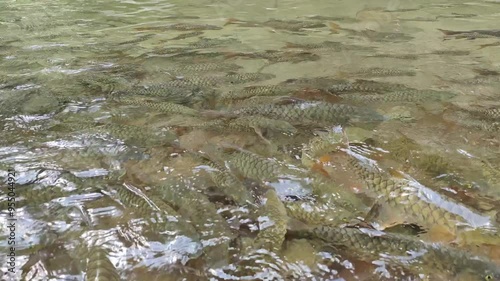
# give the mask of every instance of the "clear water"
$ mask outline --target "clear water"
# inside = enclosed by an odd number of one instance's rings
[[[5,185],[1,190],[1,252],[11,253],[9,218],[15,217],[15,266],[9,267],[6,254],[0,258],[5,280],[258,280],[497,280],[492,272],[471,265],[471,271],[457,266],[460,250],[481,258],[491,269],[500,265],[499,209],[500,189],[499,101],[500,97],[500,1],[282,1],[4,1],[0,2],[0,174]],[[376,229],[351,245],[339,238],[327,241],[304,235],[312,227],[329,224],[336,230],[355,225]],[[348,163],[351,155],[358,155],[357,161],[405,187],[403,193],[372,189]],[[371,250],[379,234],[401,249],[395,254],[388,245]],[[14,182],[16,206],[12,217],[9,210],[9,182]],[[436,241],[437,249],[452,249],[453,254],[438,256],[426,248]],[[323,220],[305,220],[299,216],[319,211]],[[256,93],[254,85],[277,87]],[[320,137],[323,149],[308,145]],[[423,201],[426,208],[404,207]],[[338,109],[350,105],[355,112]],[[420,241],[407,247],[404,241]]]

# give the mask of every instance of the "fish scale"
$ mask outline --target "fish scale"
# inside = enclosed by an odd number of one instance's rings
[[[182,105],[174,103],[168,102],[157,102],[149,101],[142,99],[121,99],[120,102],[126,104],[132,105],[136,105],[151,108],[161,112],[173,114],[181,114],[195,116],[199,115],[198,111],[192,108]]]
[[[204,195],[195,190],[193,190],[189,183],[175,178],[172,182],[168,182],[156,188],[151,190],[152,193],[158,195],[158,197],[177,208],[179,213],[184,217],[189,218],[190,223],[197,229],[200,234],[200,239],[203,245],[207,260],[211,262],[217,262],[223,260],[224,264],[228,258],[229,243],[234,237],[229,226],[224,218],[220,215],[216,206]]]
[[[284,169],[279,163],[272,159],[268,159],[247,151],[240,150],[235,152],[234,152],[228,156],[229,162],[231,166],[235,168],[245,177],[260,180],[272,179],[278,177]]]
[[[402,84],[372,81],[368,80],[358,79],[353,82],[349,81],[341,80],[334,83],[328,87],[328,91],[334,94],[354,92],[364,92],[383,93],[387,92],[401,90],[405,90],[409,88]]]
[[[92,247],[89,252],[86,273],[86,280],[91,281],[117,281],[121,280],[121,279],[116,269],[109,259],[107,252],[103,249],[99,247]]]
[[[195,157],[201,160],[203,164],[205,164],[214,169],[214,171],[209,171],[212,181],[227,195],[233,200],[240,205],[244,205],[248,203],[253,201],[251,195],[240,180],[237,179],[235,175],[231,173],[231,171],[222,165],[216,162],[199,155],[195,154]]]
[[[119,200],[127,208],[134,213],[149,220],[152,224],[153,229],[164,231],[166,230],[179,232],[189,236],[197,236],[197,232],[192,225],[183,222],[182,216],[169,205],[160,199],[154,196],[147,196],[143,193],[141,191],[135,192],[127,186],[121,186],[113,190],[108,188],[106,189],[111,191],[111,196]]]
[[[409,216],[415,220],[415,223],[428,226],[442,226],[452,233],[456,233],[460,225],[481,224],[478,226],[490,226],[489,218],[478,214],[450,198],[445,198],[430,190],[422,186],[413,186],[410,181],[403,179],[395,179],[381,172],[370,170],[353,157],[349,157],[349,163],[359,177],[364,180],[367,187],[375,194],[382,197],[391,207],[402,210],[404,214]],[[428,195],[436,202],[427,202]]]
[[[167,101],[179,104],[188,104],[190,100],[197,88],[193,85],[182,82],[176,82],[181,80],[175,80],[174,82],[170,81],[170,82],[163,84],[159,84],[144,86],[133,87],[125,91],[117,92],[113,94],[116,97],[120,97],[126,95],[139,95],[144,96],[159,97],[163,98]]]
[[[259,81],[272,79],[276,77],[274,74],[262,73],[228,73],[224,78],[225,81],[229,83],[235,84],[251,82],[255,82]]]
[[[363,102],[423,102],[442,101],[450,99],[456,96],[456,94],[449,92],[439,91],[425,90],[407,89],[409,90],[391,92],[386,94],[362,95],[343,95],[342,99]]]
[[[403,76],[415,76],[416,72],[412,70],[398,69],[382,68],[378,67],[374,67],[372,68],[362,69],[358,71],[353,72],[350,74],[359,75],[360,75],[372,77],[382,77]]]
[[[259,222],[259,231],[254,242],[254,246],[257,248],[264,248],[276,252],[280,251],[285,238],[285,235],[287,231],[287,225],[288,219],[287,212],[283,203],[278,196],[274,189],[270,189],[264,194],[265,202],[260,210],[261,218],[266,219],[269,221]],[[272,225],[265,225],[270,224]]]
[[[299,231],[299,236],[318,238],[328,243],[332,243],[337,246],[344,247],[362,257],[368,259],[380,259],[380,254],[385,254],[391,261],[419,272],[433,275],[437,272],[445,272],[457,276],[464,274],[472,274],[474,280],[497,280],[493,278],[500,278],[500,270],[494,263],[485,258],[473,256],[467,252],[442,245],[428,243],[405,236],[396,234],[380,233],[369,234],[369,231],[365,231],[355,228],[339,228],[323,226],[315,228],[308,232],[303,232]],[[406,257],[405,261],[396,257]],[[411,260],[411,253],[415,253]]]
[[[348,121],[349,117],[355,114],[355,108],[347,105],[339,104],[332,104],[321,102],[304,102],[304,103],[281,105],[271,104],[252,107],[241,108],[234,111],[235,114],[252,115],[262,115],[270,118],[281,119],[287,121],[297,122],[304,121],[323,121],[344,123]]]
[[[333,208],[325,204],[309,202],[303,202],[299,201],[297,202],[285,202],[285,207],[289,216],[308,224],[319,225],[339,225],[348,221],[353,218],[350,212],[340,207]]]
[[[290,90],[284,87],[275,85],[263,85],[261,86],[251,86],[245,87],[240,90],[229,91],[221,94],[220,97],[221,100],[242,99],[251,97],[256,96],[277,96],[285,94],[289,92]]]
[[[240,66],[235,64],[215,63],[199,63],[197,64],[190,64],[179,66],[173,68],[165,69],[170,73],[178,74],[187,73],[197,72],[220,71],[233,71],[243,68]]]

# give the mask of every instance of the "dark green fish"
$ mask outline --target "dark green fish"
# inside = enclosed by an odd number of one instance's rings
[[[241,43],[240,41],[234,38],[227,38],[223,39],[217,38],[203,38],[199,40],[199,41],[188,44],[189,47],[197,49],[210,48],[219,47],[217,46],[226,45],[230,45],[234,44]]]
[[[252,196],[243,184],[223,163],[219,163],[219,161],[210,159],[210,156],[207,156],[200,153],[192,153],[196,158],[201,160],[202,164],[209,166],[211,168],[208,172],[216,186],[220,188],[226,195],[239,205],[245,205],[253,201]]]
[[[439,30],[445,34],[445,35],[457,38],[457,39],[462,38],[472,39],[481,38],[489,38],[493,37],[500,38],[500,29],[486,30],[480,30],[458,31],[454,31],[441,29],[437,29]]]
[[[267,50],[262,52],[240,53],[231,53],[227,55],[228,58],[235,57],[239,57],[255,59],[264,59],[271,63],[287,62],[296,63],[307,61],[316,61],[320,59],[319,55],[313,53],[301,51],[289,51],[271,50]]]
[[[479,119],[474,116],[470,113],[462,111],[454,111],[452,112],[444,113],[442,118],[448,121],[453,122],[458,124],[462,126],[476,129],[489,132],[496,132],[500,131],[500,121],[497,120]]]
[[[448,100],[453,98],[458,94],[443,91],[425,90],[409,89],[407,90],[391,92],[384,94],[357,95],[354,94],[350,95],[342,95],[342,99],[365,103],[382,102],[428,102],[443,101]]]
[[[237,24],[243,27],[263,27],[261,26],[269,27],[274,29],[292,31],[300,31],[303,29],[316,28],[327,27],[324,23],[316,21],[307,21],[289,20],[283,21],[285,20],[278,20],[272,19],[265,22],[247,21],[243,21],[236,19],[232,18],[225,24]]]
[[[462,50],[436,50],[431,52],[428,54],[440,55],[457,56],[465,56],[470,54],[470,51]]]
[[[419,56],[418,54],[385,54],[379,53],[381,54],[368,55],[367,57],[386,58],[390,58],[406,60],[416,60],[420,57]]]
[[[238,149],[227,156],[226,156],[228,160],[231,167],[236,169],[239,172],[245,177],[250,178],[257,180],[270,180],[275,179],[282,175],[290,174],[290,172],[286,166],[273,159],[266,158],[246,150]]]
[[[171,235],[177,235],[175,234],[185,235],[189,237],[197,237],[197,232],[193,226],[185,221],[174,208],[167,204],[159,198],[153,195],[147,195],[137,188],[129,184],[125,184],[122,186],[117,186],[115,189],[108,187],[103,191],[108,195],[119,202],[121,204],[129,211],[136,215],[149,221],[150,226],[154,231],[165,232]]]
[[[180,40],[192,37],[195,37],[204,34],[204,32],[202,31],[193,31],[195,32],[184,33],[177,36],[169,40]]]
[[[181,31],[202,30],[219,30],[223,28],[221,27],[212,25],[202,24],[179,23],[167,25],[159,26],[151,26],[137,27],[133,29],[140,31],[162,30],[176,30]]]
[[[326,50],[339,52],[340,51],[369,51],[373,50],[373,47],[369,47],[356,45],[345,44],[340,42],[328,41],[324,41],[320,43],[307,43],[303,44],[295,43],[291,43],[287,42],[285,48],[299,49],[310,50]]]
[[[467,108],[466,111],[480,118],[494,120],[499,120],[500,118],[500,108],[496,108],[492,107],[493,108]]]
[[[130,98],[119,99],[119,102],[124,104],[141,106],[150,108],[157,111],[170,114],[180,114],[194,116],[199,116],[199,111],[189,107],[179,104],[169,102],[155,101],[151,101],[146,99]]]
[[[319,202],[313,202],[298,201],[294,202],[285,202],[285,207],[287,211],[288,216],[296,219],[305,223],[309,225],[338,225],[346,223],[355,217],[349,212],[349,211],[343,208],[339,207],[335,208],[327,204],[323,204]]]
[[[250,82],[254,82],[272,79],[276,77],[274,74],[262,73],[242,73],[232,72],[230,73],[229,73],[224,77],[224,81],[233,84],[237,84]]]
[[[290,89],[286,87],[277,85],[263,85],[261,86],[247,86],[240,90],[232,90],[221,94],[219,97],[222,100],[226,100],[243,99],[255,96],[280,96],[290,92]]]
[[[259,211],[260,216],[259,219],[259,232],[256,237],[254,243],[255,249],[263,248],[276,253],[280,251],[285,238],[285,235],[287,231],[287,225],[288,219],[287,212],[283,203],[276,193],[274,189],[270,188],[264,195],[264,201]]]
[[[178,138],[174,133],[169,131],[165,132],[157,132],[148,128],[131,125],[127,125],[110,123],[100,123],[84,121],[78,122],[74,121],[68,122],[67,121],[51,127],[50,130],[55,131],[63,130],[82,131],[93,133],[108,134],[116,138],[121,139],[134,145],[141,146],[159,145],[172,143]]]
[[[360,71],[349,72],[349,75],[361,76],[366,77],[385,77],[406,76],[415,76],[416,74],[415,70],[397,69],[388,68],[372,67],[374,68],[369,68],[358,70]]]
[[[333,122],[342,124],[346,124],[349,120],[354,121],[368,122],[384,120],[382,116],[372,110],[354,107],[342,104],[334,104],[316,101],[312,102],[300,101],[289,104],[272,104],[249,107],[234,110],[232,113],[238,115],[260,115],[275,119],[281,119],[292,123],[312,124],[320,122],[325,122],[330,124]]]
[[[403,214],[413,219],[415,223],[425,226],[434,227],[439,226],[454,234],[461,228],[465,226],[475,228],[487,228],[493,226],[490,217],[480,214],[464,205],[450,198],[444,196],[419,183],[415,180],[401,177],[394,177],[379,170],[379,168],[370,164],[364,164],[370,162],[370,159],[346,150],[351,155],[349,162],[354,171],[364,182],[373,195],[385,201],[391,207],[403,212]]]
[[[374,230],[353,228],[340,228],[323,226],[314,228],[309,232],[297,232],[299,237],[313,237],[334,245],[355,254],[364,259],[375,260],[382,258],[391,262],[409,269],[414,273],[425,274],[429,277],[434,277],[438,274],[445,274],[449,277],[464,277],[473,278],[465,280],[495,280],[500,278],[500,268],[487,258],[472,255],[468,252],[442,245],[428,243],[403,235],[392,233],[382,233]]]
[[[166,71],[170,74],[178,76],[184,74],[196,73],[200,72],[223,71],[235,71],[242,68],[241,66],[235,64],[221,63],[199,63],[197,64],[185,64],[166,69]]]
[[[118,45],[122,45],[133,44],[145,41],[155,36],[157,34],[145,34],[147,35],[142,35],[137,37],[137,38],[130,40],[119,43]]]
[[[181,178],[169,177],[164,185],[151,189],[151,193],[158,195],[164,201],[176,208],[178,212],[197,229],[200,234],[200,240],[203,245],[207,261],[211,264],[227,263],[229,251],[229,243],[234,237],[228,224],[224,218],[219,214],[217,206],[210,202],[206,196],[195,190],[191,186],[189,179],[183,180]]]
[[[107,251],[99,247],[92,247],[89,252],[87,263],[86,278],[87,281],[117,281],[121,280],[120,276],[114,266],[108,258]]]
[[[194,85],[185,83],[181,81],[177,82],[177,81],[170,81],[164,84],[157,84],[145,86],[140,86],[132,87],[126,90],[113,93],[112,97],[132,96],[136,95],[154,97],[162,98],[166,101],[178,104],[189,104],[193,96],[195,96],[198,91],[202,90]]]
[[[339,94],[355,92],[383,93],[408,89],[408,87],[402,84],[391,83],[366,80],[358,79],[353,82],[348,81],[344,80],[339,80],[332,83],[328,86],[328,91],[333,94]]]

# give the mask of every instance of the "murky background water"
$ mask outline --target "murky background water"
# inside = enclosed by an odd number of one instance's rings
[[[500,124],[500,2],[496,1],[253,1],[5,1],[0,2],[0,174],[5,185],[1,190],[1,253],[9,252],[8,170],[15,170],[16,273],[8,272],[6,254],[1,256],[3,280],[500,280],[500,214],[500,155],[498,135]]]

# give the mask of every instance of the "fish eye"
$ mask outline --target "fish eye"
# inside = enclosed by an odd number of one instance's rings
[[[484,279],[488,281],[493,280],[493,276],[491,274],[487,274],[489,275],[486,275]]]

